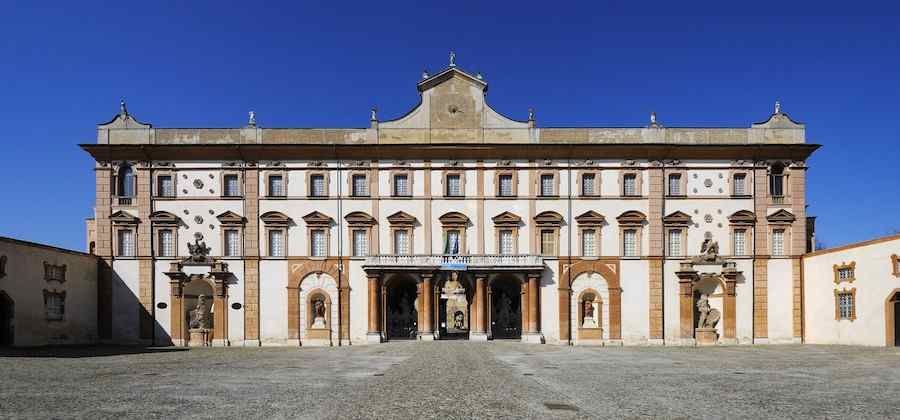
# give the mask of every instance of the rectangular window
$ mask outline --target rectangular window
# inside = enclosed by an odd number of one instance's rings
[[[134,231],[130,230],[118,230],[118,244],[119,256],[127,257],[131,257],[135,255]]]
[[[45,292],[46,314],[47,320],[59,321],[64,319],[64,295],[57,293],[49,293]]]
[[[746,184],[746,174],[735,174],[733,180],[734,195],[738,196],[747,195]]]
[[[773,230],[772,239],[772,255],[779,256],[784,255],[784,235],[785,231],[782,229]]]
[[[623,196],[637,196],[636,181],[636,174],[627,174],[623,176]]]
[[[581,186],[582,191],[581,192],[582,196],[591,196],[596,195],[595,174],[583,174],[581,179],[582,183]]]
[[[364,256],[368,255],[368,234],[366,230],[358,229],[353,231],[353,241],[352,246],[353,256],[356,257]]]
[[[157,178],[157,195],[161,197],[174,197],[175,195],[174,181],[172,176],[166,175],[162,175]]]
[[[500,251],[499,249],[501,255],[512,255],[514,252],[515,246],[514,248],[513,234],[512,230],[501,230],[499,233],[499,242]]]
[[[447,254],[454,255],[459,254],[460,250],[460,230],[447,230],[446,233],[446,240],[444,249],[444,253]]]
[[[678,196],[682,195],[681,186],[681,174],[670,174],[668,180],[668,195],[673,196]]]
[[[406,230],[394,230],[394,253],[398,255],[407,255],[410,253],[409,240],[409,232]]]
[[[238,180],[238,175],[232,174],[223,176],[223,181],[224,185],[223,188],[223,192],[224,196],[229,197],[236,197],[241,195]]]
[[[623,256],[628,257],[632,257],[637,256],[637,237],[635,229],[626,229],[623,233]]]
[[[352,186],[352,196],[357,197],[364,197],[369,196],[369,191],[367,179],[366,175],[356,174],[358,175],[353,175],[351,180]]]
[[[171,257],[175,255],[174,246],[174,235],[172,229],[159,229],[158,232],[158,255],[162,257]]]
[[[770,194],[774,197],[784,197],[784,176],[781,170],[773,170],[773,171],[770,175]]]
[[[223,252],[224,256],[238,256],[240,253],[240,238],[238,230],[234,229],[226,229],[224,232],[224,247]]]
[[[546,230],[541,230],[541,255],[556,255],[556,247],[555,234],[554,230],[544,229]]]
[[[669,256],[682,256],[682,230],[678,229],[669,230],[668,240]]]
[[[596,231],[593,229],[584,229],[582,232],[582,250],[583,256],[590,257],[597,256],[596,243]]]
[[[838,275],[840,280],[849,280],[854,279],[854,269],[849,267],[838,268]]]
[[[446,195],[452,197],[458,197],[462,196],[461,181],[461,176],[458,174],[451,174],[446,176],[447,184]]]
[[[540,192],[541,196],[553,196],[555,192],[554,189],[554,176],[550,174],[543,174],[540,178]]]
[[[325,197],[327,194],[324,175],[320,174],[316,174],[309,177],[310,181],[310,189],[309,194],[313,197]]]
[[[513,176],[510,174],[503,174],[498,177],[499,184],[498,189],[498,195],[502,197],[510,197],[514,196],[513,180]]]
[[[736,256],[742,256],[746,255],[746,237],[747,229],[734,229],[734,235],[733,254]]]
[[[402,197],[411,195],[409,185],[408,175],[404,174],[399,174],[394,176],[394,196],[398,196]]]
[[[316,257],[323,257],[327,256],[327,242],[326,237],[325,230],[321,229],[313,229],[310,234],[311,246],[311,256]]]
[[[268,178],[268,195],[278,197],[285,196],[284,180],[281,175],[270,175]]]
[[[281,257],[285,256],[284,237],[284,231],[280,230],[270,230],[268,236],[269,252],[269,256],[274,257]]]
[[[849,320],[854,318],[854,297],[852,293],[848,292],[841,292],[843,293],[838,293],[839,319]]]

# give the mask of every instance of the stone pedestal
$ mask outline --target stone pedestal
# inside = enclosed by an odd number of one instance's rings
[[[418,332],[417,335],[418,340],[423,341],[434,341],[435,339],[434,333],[430,332]]]
[[[366,334],[366,342],[369,343],[380,343],[383,341],[380,333],[379,332],[375,332],[373,333],[371,332]]]
[[[480,332],[470,332],[469,336],[469,340],[472,341],[486,341],[488,340],[488,336],[486,333]]]
[[[189,336],[188,347],[207,347],[211,345],[211,339],[212,331],[209,329],[201,328],[189,329]]]
[[[697,328],[695,331],[695,339],[698,346],[705,346],[716,345],[718,342],[718,331],[714,328]]]
[[[540,333],[526,333],[521,335],[521,342],[525,343],[542,344],[544,343],[544,336]]]
[[[326,328],[314,328],[312,327],[307,330],[306,340],[302,340],[301,346],[319,347],[324,347],[331,346],[331,331]]]

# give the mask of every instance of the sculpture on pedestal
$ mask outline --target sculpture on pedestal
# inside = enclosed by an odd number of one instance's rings
[[[212,325],[210,314],[210,309],[205,296],[199,296],[196,307],[190,311],[190,316],[189,327],[192,329],[209,329]]]
[[[700,255],[693,258],[693,262],[699,264],[719,264],[724,262],[724,259],[720,258],[718,254],[719,252],[719,247],[718,242],[714,240],[710,232],[706,232],[704,240],[701,245]]]
[[[189,262],[203,263],[209,261],[209,255],[211,248],[206,245],[199,237],[196,237],[194,245],[189,242],[187,244],[190,256],[188,258]]]
[[[721,315],[719,311],[709,305],[708,296],[702,293],[696,304],[700,316],[699,317],[697,328],[702,329],[714,329],[720,319]]]
[[[593,299],[585,299],[583,302],[583,311],[582,328],[595,328],[598,326],[596,321],[595,314],[595,309]]]
[[[312,303],[312,313],[313,317],[312,328],[326,328],[326,306],[324,301],[318,296]]]

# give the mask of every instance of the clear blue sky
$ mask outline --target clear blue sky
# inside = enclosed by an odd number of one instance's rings
[[[841,5],[787,5],[782,2],[748,3],[740,8],[713,3],[686,8],[676,1],[655,5],[648,1],[612,3],[515,2],[513,7],[487,2],[333,2],[313,6],[311,2],[259,5],[255,2],[110,2],[103,4],[68,2],[38,6],[21,1],[5,3],[0,14],[0,201],[0,235],[83,250],[85,218],[91,216],[94,197],[92,161],[76,144],[95,142],[95,125],[112,117],[122,96],[137,119],[162,127],[235,127],[246,123],[247,110],[255,110],[261,126],[366,127],[371,106],[378,104],[381,119],[400,116],[418,101],[414,85],[424,67],[434,71],[446,66],[448,50],[455,49],[460,67],[483,72],[491,87],[488,99],[494,108],[511,117],[525,119],[528,107],[535,107],[539,125],[644,125],[653,110],[667,126],[740,126],[767,118],[777,97],[791,117],[807,124],[807,141],[824,145],[811,160],[808,181],[809,214],[818,216],[818,237],[831,246],[880,236],[900,229],[900,151],[900,29],[897,10],[853,1],[853,17]]]

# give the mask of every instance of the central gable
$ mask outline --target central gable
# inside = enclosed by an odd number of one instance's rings
[[[379,127],[386,129],[421,129],[444,130],[475,130],[485,128],[528,128],[528,123],[512,120],[501,115],[486,105],[485,96],[488,84],[479,75],[474,76],[456,67],[450,67],[434,75],[430,76],[416,84],[421,96],[420,103],[406,115],[398,119],[379,123]]]

